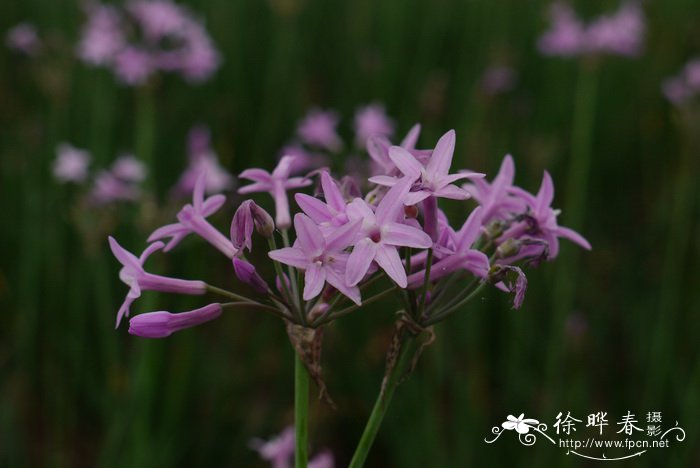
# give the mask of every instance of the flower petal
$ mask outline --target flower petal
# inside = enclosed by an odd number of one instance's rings
[[[325,268],[318,261],[308,266],[305,273],[305,281],[303,295],[303,300],[308,301],[316,297],[322,290],[326,279]]]
[[[469,198],[469,193],[455,185],[448,185],[435,192],[434,196],[445,198],[457,200],[464,200]]]
[[[426,167],[428,173],[432,175],[445,176],[449,173],[455,147],[455,141],[456,139],[454,130],[450,130],[440,138],[435,147]]]
[[[373,183],[378,185],[390,187],[396,184],[400,180],[395,177],[388,176],[384,175],[380,175],[374,176],[368,179],[370,183]]]
[[[325,242],[322,233],[312,219],[304,214],[299,213],[294,216],[294,225],[297,236],[297,241],[301,249],[306,253],[308,257],[315,257],[321,254],[325,249]]]
[[[126,251],[112,236],[109,236],[108,239],[111,250],[114,255],[121,264],[125,267],[132,268],[137,270],[141,270],[141,263],[137,257],[130,252]]]
[[[385,245],[380,245],[377,249],[375,256],[375,260],[378,264],[387,274],[393,280],[402,288],[406,288],[407,284],[407,279],[405,270],[396,247]]]
[[[421,131],[421,125],[417,123],[411,128],[404,138],[400,144],[400,146],[408,150],[415,149],[416,144]]]
[[[581,235],[575,231],[569,228],[559,226],[556,230],[556,235],[567,239],[587,250],[591,250],[591,246],[589,242]]]
[[[358,232],[362,224],[362,220],[358,219],[347,223],[341,226],[336,228],[331,232],[326,239],[326,251],[331,252],[342,250],[354,243]]]
[[[303,269],[307,267],[309,262],[306,254],[301,249],[294,247],[288,247],[275,250],[269,252],[268,255],[272,259],[284,264]]]
[[[406,150],[398,146],[392,146],[389,150],[389,157],[399,170],[405,175],[415,180],[420,177],[423,169],[423,167],[418,160]]]
[[[346,203],[340,190],[335,182],[327,171],[323,171],[321,174],[321,183],[326,203],[337,211],[344,211]]]
[[[255,182],[264,183],[270,183],[271,177],[270,173],[262,169],[256,168],[247,169],[239,174],[239,178],[251,180]]]
[[[357,305],[361,305],[361,295],[358,286],[348,286],[345,281],[344,275],[332,268],[326,268],[326,281],[351,300]]]
[[[548,171],[544,171],[543,179],[540,188],[536,197],[537,201],[537,205],[534,209],[538,214],[550,206],[553,200],[554,194],[554,187],[552,179]]]
[[[397,246],[401,246],[424,249],[429,248],[433,245],[431,238],[423,231],[414,227],[394,222],[382,226],[381,238],[383,243]]]
[[[374,259],[377,251],[377,244],[367,238],[360,241],[354,246],[353,250],[348,259],[346,267],[345,281],[348,286],[355,286],[360,282],[367,272],[371,263]]]
[[[431,196],[431,192],[423,190],[420,191],[410,192],[407,194],[404,200],[404,204],[407,206],[416,205]]]
[[[327,222],[331,220],[332,216],[327,205],[320,200],[307,194],[297,193],[294,197],[297,203],[304,213],[317,223]]]
[[[376,209],[376,215],[377,223],[380,225],[386,222],[393,222],[399,219],[399,216],[403,214],[404,208],[404,201],[410,189],[412,182],[410,178],[404,177],[392,187],[389,190],[382,199]]]

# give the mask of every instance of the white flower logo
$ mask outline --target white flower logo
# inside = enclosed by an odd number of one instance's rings
[[[502,427],[507,430],[511,430],[515,429],[519,434],[527,434],[531,427],[536,427],[539,423],[539,421],[534,419],[524,419],[524,413],[521,413],[517,418],[512,415],[507,415],[507,421],[502,423]]]

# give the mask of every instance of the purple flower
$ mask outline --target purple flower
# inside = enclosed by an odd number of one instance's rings
[[[308,468],[334,468],[335,464],[334,462],[334,458],[331,452],[326,450],[315,455],[308,463]]]
[[[317,198],[304,194],[299,193],[295,195],[295,199],[302,210],[317,224],[321,227],[325,227],[340,226],[348,222],[348,217],[346,211],[347,204],[343,195],[337,184],[326,170],[321,173],[321,182],[325,203]]]
[[[305,271],[305,282],[303,294],[303,299],[307,302],[320,294],[326,282],[360,306],[360,291],[354,284],[347,286],[345,280],[345,273],[348,256],[343,250],[353,243],[361,224],[360,220],[346,224],[334,230],[325,238],[318,227],[310,217],[300,213],[294,216],[294,225],[297,238],[295,246],[271,251],[269,255],[273,260],[301,269]]]
[[[572,8],[568,5],[556,3],[551,6],[550,15],[552,24],[549,30],[542,35],[538,42],[538,47],[541,53],[548,55],[568,57],[578,55],[584,50],[585,44],[585,29],[582,23],[578,18]]]
[[[144,271],[143,264],[150,255],[164,246],[162,242],[151,243],[138,258],[121,247],[114,238],[110,236],[109,243],[113,254],[123,266],[119,274],[120,278],[130,289],[123,303],[118,312],[115,328],[118,327],[123,316],[129,316],[129,309],[131,305],[141,294],[141,290],[150,290],[192,295],[200,295],[206,293],[206,284],[201,281],[184,280],[151,274]]]
[[[177,33],[183,28],[188,19],[183,9],[171,1],[163,0],[147,0],[145,1],[132,1],[127,6],[127,10],[139,23],[145,36],[150,40],[157,41],[169,35]]]
[[[83,25],[77,53],[81,60],[93,66],[102,66],[111,64],[119,51],[124,47],[126,40],[122,28],[121,19],[118,10],[112,6],[89,3],[87,9],[88,21]]]
[[[662,90],[666,98],[675,105],[679,106],[684,104],[695,96],[700,92],[700,59],[696,58],[688,62],[678,75],[664,80],[662,84]]]
[[[170,336],[172,333],[199,325],[218,318],[222,312],[221,304],[215,303],[194,310],[175,314],[164,311],[160,311],[140,314],[130,319],[128,332],[133,335],[148,338],[162,338]]]
[[[624,5],[614,14],[600,17],[588,26],[587,33],[588,49],[593,52],[601,52],[632,57],[637,56],[641,53],[643,46],[643,40],[645,27],[643,13],[637,4],[629,3]]]
[[[386,114],[384,107],[379,104],[370,104],[357,110],[354,121],[354,125],[357,147],[365,147],[368,139],[375,136],[386,137],[391,137],[394,132],[394,123]]]
[[[339,118],[335,112],[316,109],[312,109],[299,124],[297,128],[297,134],[302,141],[308,145],[315,146],[334,152],[339,151],[342,147],[342,141],[337,133],[336,128],[338,124]]]
[[[230,241],[205,219],[217,211],[225,201],[225,195],[215,195],[205,199],[204,194],[205,174],[202,173],[195,185],[193,193],[193,202],[184,206],[177,215],[178,223],[170,224],[157,229],[148,237],[148,242],[170,237],[171,239],[163,251],[167,252],[173,248],[190,233],[195,233],[204,239],[228,257],[233,258],[237,250]]]
[[[117,77],[121,82],[127,85],[140,85],[145,83],[155,71],[156,67],[151,56],[147,51],[134,47],[127,47],[118,52],[114,59],[114,70]]]
[[[147,171],[144,163],[130,154],[126,154],[121,156],[113,163],[111,171],[118,178],[127,182],[139,183],[145,180]]]
[[[427,248],[432,247],[432,241],[426,233],[419,229],[402,223],[404,210],[403,205],[411,184],[411,178],[404,178],[395,184],[386,194],[374,212],[370,204],[359,198],[355,199],[348,207],[348,214],[351,221],[362,221],[361,233],[354,245],[353,251],[348,259],[346,277],[347,284],[351,286],[357,285],[367,273],[372,262],[375,261],[400,287],[405,288],[407,284],[406,273],[398,252],[398,247]]]
[[[554,187],[550,174],[545,170],[540,188],[536,196],[518,187],[511,188],[511,192],[520,197],[525,201],[528,209],[527,213],[522,217],[522,221],[518,221],[505,231],[499,240],[501,242],[511,238],[516,239],[527,236],[543,239],[548,245],[548,259],[550,260],[556,257],[559,251],[559,237],[565,238],[587,250],[591,249],[589,242],[579,234],[569,228],[558,226],[557,219],[559,211],[551,208],[554,195]]]
[[[471,247],[477,240],[481,233],[483,214],[483,208],[477,207],[470,215],[460,229],[456,233],[443,221],[444,228],[440,233],[446,238],[440,243],[444,245],[435,248],[435,261],[431,267],[430,280],[435,281],[461,269],[469,271],[479,278],[487,278],[490,265],[488,257],[482,252]],[[407,283],[409,288],[416,288],[423,285],[426,272],[425,269],[409,275]]]
[[[234,272],[237,278],[244,283],[254,288],[258,293],[265,293],[269,291],[269,287],[265,281],[257,272],[254,266],[248,262],[237,257],[233,257],[233,264]]]
[[[119,201],[136,201],[141,195],[141,191],[135,184],[127,182],[119,178],[109,171],[102,171],[96,176],[93,188],[90,194],[90,198],[94,203],[103,204]]]
[[[470,194],[452,183],[465,178],[473,179],[483,177],[481,173],[466,172],[450,175],[449,173],[455,146],[455,130],[450,130],[439,139],[426,166],[420,162],[408,151],[403,148],[396,146],[391,147],[389,151],[390,158],[402,173],[414,183],[405,201],[405,205],[414,205],[430,197],[440,197],[461,200],[467,199]],[[368,180],[379,185],[390,186],[396,183],[398,179],[394,177],[384,176],[375,176]]]
[[[9,49],[31,56],[36,55],[41,49],[42,45],[35,26],[30,23],[20,23],[8,30],[6,37],[6,44]]]
[[[56,179],[61,182],[83,182],[87,177],[88,173],[87,171],[90,159],[90,155],[86,150],[78,149],[67,143],[58,144],[57,151],[57,156],[53,166],[53,173]]]
[[[257,229],[260,234],[266,237],[270,237],[274,230],[274,224],[270,215],[251,200],[245,200],[239,207],[234,215],[231,226],[231,238],[234,248],[238,251],[247,248],[250,252],[252,249],[252,234],[254,229]]]
[[[238,177],[254,181],[252,184],[239,188],[239,194],[246,194],[258,192],[267,192],[271,194],[275,202],[275,208],[276,224],[278,228],[285,229],[291,226],[291,220],[287,195],[285,191],[305,187],[313,183],[309,179],[302,177],[289,177],[292,163],[294,159],[292,156],[284,156],[279,162],[275,169],[270,173],[262,169],[248,169],[242,172]]]
[[[490,184],[483,179],[475,179],[469,184],[465,184],[462,188],[470,194],[479,204],[483,209],[482,216],[485,224],[494,219],[509,219],[512,213],[521,213],[525,211],[525,201],[521,198],[516,196],[511,193],[515,174],[515,166],[511,155],[506,155],[502,162],[498,173]]]
[[[270,462],[273,468],[290,468],[291,464],[290,461],[295,452],[295,430],[293,426],[289,426],[282,433],[268,441],[253,438],[250,442],[250,447],[258,452],[262,459]]]
[[[373,173],[379,175],[390,175],[394,176],[400,174],[394,163],[389,156],[389,151],[392,145],[390,141],[385,137],[381,136],[375,136],[367,139],[366,148],[369,155],[372,158],[374,165]],[[430,155],[430,151],[419,150],[415,150],[415,146],[419,137],[421,129],[420,124],[415,124],[409,131],[402,141],[399,146],[410,152],[417,158],[425,159]]]
[[[191,193],[198,178],[204,171],[205,175],[205,193],[210,194],[218,193],[233,188],[233,178],[220,164],[216,155],[211,147],[209,130],[204,126],[195,126],[190,131],[188,135],[188,150],[189,164],[181,176],[174,190],[178,193],[185,194]]]

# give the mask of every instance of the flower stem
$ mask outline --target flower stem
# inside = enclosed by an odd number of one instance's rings
[[[415,340],[414,336],[409,336],[402,341],[397,362],[386,378],[386,384],[380,392],[378,396],[350,464],[348,468],[361,468],[364,464],[371,448],[375,440],[400,378],[405,372],[410,362],[411,351]]]
[[[306,468],[308,461],[308,413],[309,391],[309,375],[300,356],[295,351],[295,431],[296,435],[295,468]]]

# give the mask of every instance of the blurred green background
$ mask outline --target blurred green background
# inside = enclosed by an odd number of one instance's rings
[[[209,125],[222,164],[234,174],[250,166],[271,168],[278,153],[310,105],[336,108],[344,118],[341,129],[348,135],[354,109],[367,102],[384,102],[401,135],[416,121],[425,127],[419,146],[428,147],[449,127],[457,130],[455,166],[495,173],[505,152],[515,155],[518,185],[536,191],[544,168],[552,172],[557,188],[554,206],[567,206],[567,188],[574,184],[569,170],[580,61],[541,57],[534,46],[549,2],[534,0],[352,0],[194,0],[183,2],[204,18],[225,62],[210,82],[192,87],[177,77],[163,76],[146,91],[119,86],[109,72],[84,66],[70,53],[84,18],[77,2],[64,0],[4,0],[0,6],[0,30],[31,20],[52,41],[68,49],[39,62],[0,49],[0,310],[0,465],[74,467],[265,466],[248,446],[248,439],[277,433],[293,420],[293,356],[281,322],[251,311],[228,314],[214,324],[176,334],[168,340],[145,341],[113,329],[115,313],[126,291],[105,239],[112,232],[127,249],[140,250],[152,228],[172,218],[174,210],[150,198],[143,205],[77,213],[71,188],[57,184],[50,173],[57,143],[67,141],[91,151],[96,165],[107,165],[120,150],[136,150],[151,138],[154,162],[151,186],[162,201],[185,165],[185,132],[198,121]],[[400,387],[367,465],[380,467],[547,466],[596,466],[543,442],[524,448],[508,433],[492,446],[483,442],[508,414],[524,414],[552,425],[559,410],[582,419],[589,413],[607,410],[612,425],[630,410],[641,419],[649,411],[663,411],[665,427],[677,422],[686,429],[687,439],[618,466],[700,466],[700,301],[698,180],[700,160],[700,120],[693,113],[679,113],[663,99],[659,83],[700,51],[700,7],[696,0],[646,1],[647,29],[646,51],[640,59],[606,58],[599,63],[591,143],[590,179],[582,194],[587,209],[561,215],[560,223],[580,229],[595,249],[584,253],[565,242],[560,260],[528,272],[530,287],[522,310],[511,310],[508,298],[495,290],[436,328],[437,340],[424,354],[413,376]],[[311,424],[312,450],[332,448],[339,467],[348,462],[379,387],[391,332],[393,303],[388,300],[338,322],[326,332],[323,361],[326,381],[339,409],[314,401]],[[201,242],[193,241],[152,263],[154,271],[237,288],[229,263]],[[483,95],[478,85],[485,68],[495,64],[510,65],[519,75],[514,90],[494,98]],[[155,293],[136,303],[135,310],[184,310],[199,302]],[[616,8],[617,1],[577,1],[584,16]],[[213,220],[225,232],[236,204]]]

